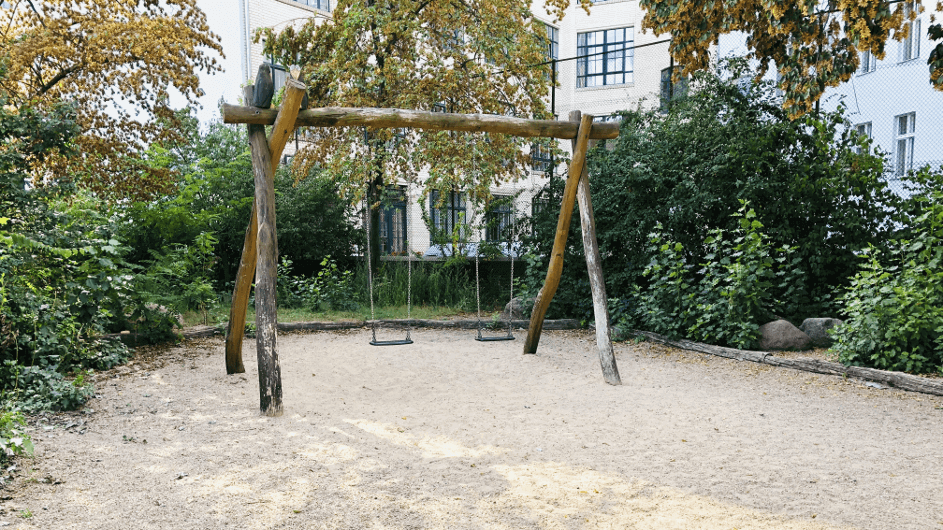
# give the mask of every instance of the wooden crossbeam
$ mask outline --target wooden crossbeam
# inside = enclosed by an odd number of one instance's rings
[[[534,120],[487,114],[452,114],[400,109],[327,107],[300,111],[296,122],[296,126],[329,127],[363,126],[379,128],[400,128],[405,127],[428,130],[442,130],[499,133],[523,137],[549,137],[561,139],[576,139],[580,124],[565,121],[547,120]],[[263,109],[225,104],[220,108],[224,123],[237,123],[267,125],[274,124],[279,109]],[[589,139],[613,139],[619,136],[619,123],[593,123],[589,133]]]

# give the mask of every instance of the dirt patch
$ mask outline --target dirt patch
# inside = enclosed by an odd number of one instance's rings
[[[800,529],[848,528],[943,529],[943,398],[866,387],[863,383],[697,354],[649,344],[616,346],[623,387],[603,384],[591,334],[580,332],[544,332],[538,356],[521,355],[522,340],[482,344],[473,340],[474,332],[413,330],[414,346],[370,347],[368,330],[280,335],[279,342],[286,413],[280,419],[259,417],[254,340],[245,343],[246,374],[225,376],[222,339],[209,339],[166,350],[143,350],[132,365],[102,375],[86,413],[34,419],[35,459],[18,461],[23,474],[4,493],[0,523],[13,528],[200,528],[475,528]]]

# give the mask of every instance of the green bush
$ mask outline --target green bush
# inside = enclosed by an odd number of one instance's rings
[[[675,338],[685,338],[744,349],[753,347],[758,339],[760,325],[778,316],[787,306],[785,300],[791,296],[802,273],[794,248],[773,248],[755,212],[744,204],[735,216],[740,226],[729,233],[719,229],[713,230],[703,244],[707,251],[706,262],[696,267],[689,263],[681,243],[667,240],[661,231],[652,234],[652,251],[655,257],[642,274],[649,280],[646,288],[636,286],[633,297],[637,305],[632,322],[630,314],[623,317],[622,327],[638,327]]]
[[[943,192],[935,190],[917,199],[924,211],[905,229],[912,237],[892,241],[885,252],[872,246],[862,253],[860,269],[840,299],[845,323],[833,331],[837,343],[832,348],[838,352],[840,361],[846,364],[877,367],[881,369],[914,372],[943,371]]]
[[[688,96],[673,103],[666,114],[653,109],[624,112],[619,138],[591,151],[588,164],[598,238],[609,296],[624,298],[648,281],[642,274],[650,260],[648,238],[659,222],[668,238],[682,245],[686,264],[703,263],[708,250],[703,244],[713,229],[734,230],[738,222],[732,217],[744,199],[757,209],[758,217],[773,247],[795,247],[804,274],[792,298],[801,304],[783,315],[789,319],[831,313],[822,295],[846,283],[854,272],[855,254],[869,244],[880,245],[893,228],[889,221],[897,210],[899,201],[883,180],[883,158],[871,154],[840,113],[814,114],[792,121],[781,107],[772,83],[744,85],[737,80],[753,75],[740,64],[731,64],[722,75],[706,71],[691,80]],[[576,315],[589,308],[585,279],[578,221],[574,219],[565,257],[564,277],[555,303],[565,312]],[[535,235],[528,247],[537,256],[549,256],[563,187],[561,179],[554,179],[543,196],[548,205],[534,219]]]
[[[25,431],[26,424],[21,412],[3,411],[0,414],[0,463],[6,463],[11,457],[18,456],[32,456],[34,448],[31,438]]]

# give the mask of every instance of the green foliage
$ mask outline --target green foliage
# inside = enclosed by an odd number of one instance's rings
[[[0,414],[0,463],[4,463],[14,456],[32,456],[34,448],[32,441],[28,434],[25,431],[26,424],[22,414],[17,411],[2,411]]]
[[[289,304],[306,307],[312,310],[354,311],[360,307],[361,292],[357,287],[354,272],[349,270],[340,270],[335,260],[328,256],[322,260],[320,271],[314,277],[292,277],[279,275],[279,293],[285,292],[284,300]],[[287,270],[291,267],[291,261],[284,257],[278,271]]]
[[[924,205],[924,212],[915,219],[911,227],[912,238],[893,240],[886,252],[871,246],[862,253],[859,270],[841,298],[845,323],[833,331],[836,341],[834,348],[843,363],[875,367],[880,369],[916,372],[943,371],[943,193],[938,188],[916,199]]]
[[[153,258],[148,264],[143,274],[137,276],[136,286],[138,291],[144,295],[144,303],[164,308],[175,316],[189,310],[195,310],[203,313],[205,322],[207,312],[217,300],[217,296],[210,282],[210,271],[213,261],[213,252],[216,239],[210,233],[201,233],[195,239],[192,245],[176,245],[172,247],[166,247],[160,252],[152,251]]]
[[[616,297],[628,297],[636,284],[644,288],[648,280],[642,273],[649,261],[649,236],[660,222],[669,239],[682,245],[685,264],[704,263],[708,248],[702,244],[716,228],[730,233],[739,223],[733,216],[744,200],[756,207],[759,221],[773,248],[793,247],[804,273],[790,298],[798,304],[784,309],[786,319],[831,312],[821,294],[846,284],[854,271],[855,253],[869,244],[879,245],[891,229],[891,220],[900,200],[883,181],[883,159],[859,148],[862,141],[847,125],[840,114],[811,115],[793,122],[779,105],[773,86],[765,83],[743,86],[734,79],[751,74],[736,62],[728,67],[733,80],[723,80],[719,74],[704,73],[694,77],[689,95],[673,104],[667,113],[638,110],[624,113],[620,139],[590,153],[589,166],[598,239],[609,292]],[[549,256],[562,185],[556,178],[544,194],[550,205],[534,218],[535,235],[529,246],[535,254]],[[571,315],[588,306],[588,290],[584,289],[584,271],[577,266],[566,268],[558,297]],[[565,262],[578,263],[583,260],[579,237],[570,237]],[[570,233],[578,233],[578,221],[574,220]]]
[[[155,253],[183,246],[190,247],[202,233],[212,234],[216,240],[209,278],[219,290],[236,276],[254,197],[254,179],[245,129],[216,123],[201,132],[195,120],[189,120],[185,135],[187,140],[181,144],[163,147],[154,146],[146,154],[142,163],[174,169],[182,175],[173,193],[144,202],[135,202],[127,207],[121,235],[133,250],[127,257],[130,262],[142,265],[153,259]],[[359,235],[351,220],[348,201],[338,195],[336,187],[316,170],[299,180],[283,165],[276,171],[276,228],[280,254],[289,258],[300,275],[316,273],[322,259],[328,255],[336,256],[340,267],[352,267],[353,245],[357,244]]]
[[[94,393],[94,386],[88,378],[91,372],[79,371],[72,380],[68,380],[59,372],[52,368],[45,368],[37,366],[22,366],[8,359],[0,369],[0,378],[8,384],[3,390],[4,397],[7,402],[5,407],[30,412],[72,410],[82,406]]]
[[[659,227],[651,237],[654,258],[642,274],[650,280],[646,288],[636,287],[633,298],[636,302],[635,322],[624,322],[625,327],[636,324],[644,329],[673,337],[681,337],[745,349],[753,347],[758,339],[760,325],[774,318],[786,307],[786,303],[802,273],[793,248],[773,248],[755,212],[745,203],[735,216],[740,226],[729,233],[720,229],[713,230],[702,245],[707,249],[706,260],[697,270],[687,262],[683,244],[667,240]],[[633,315],[623,317],[628,321]]]

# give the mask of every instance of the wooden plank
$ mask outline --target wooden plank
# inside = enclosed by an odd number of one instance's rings
[[[605,382],[612,385],[622,385],[612,345],[607,296],[597,239],[588,178],[588,168],[584,163],[577,189],[577,200],[580,214],[582,238],[587,269],[590,281],[594,312],[596,342],[598,354]],[[570,121],[580,121],[580,111],[573,111],[570,115]],[[588,149],[592,149],[594,142],[590,142]]]
[[[943,380],[918,376],[900,372],[894,372],[865,367],[847,366],[838,363],[809,358],[787,358],[777,357],[769,352],[742,350],[711,345],[681,339],[672,340],[658,334],[642,331],[633,331],[634,334],[646,337],[650,341],[681,349],[714,355],[736,360],[747,361],[821,374],[858,378],[882,383],[903,390],[943,396]]]
[[[328,127],[341,127],[364,126],[379,128],[394,128],[407,127],[419,129],[500,133],[524,137],[549,137],[563,139],[573,139],[577,137],[578,125],[567,121],[547,120],[534,120],[487,114],[452,114],[400,109],[327,107],[302,111],[298,116],[297,126]],[[240,123],[269,125],[274,124],[278,109],[262,109],[225,104],[221,108],[223,123]],[[619,123],[597,123],[591,125],[589,139],[613,139],[619,136]]]
[[[257,206],[254,200],[244,241],[244,246],[236,278],[226,336],[225,352],[227,374],[245,373],[242,357],[242,347],[248,302],[252,284],[256,270],[258,222]],[[289,80],[286,85],[284,102],[274,123],[268,143],[271,160],[271,170],[274,174],[285,146],[295,130],[295,120],[306,90],[306,86],[295,80]],[[251,85],[245,88],[244,98],[247,102],[252,100],[254,91]]]
[[[544,285],[537,295],[532,312],[527,336],[524,347],[524,354],[532,354],[536,353],[541,333],[544,317],[551,301],[558,287],[563,266],[563,260],[567,237],[577,192],[578,183],[583,171],[588,145],[589,133],[593,123],[593,115],[584,115],[581,120],[573,154],[569,168],[569,173],[565,186],[558,223],[547,274]]]

